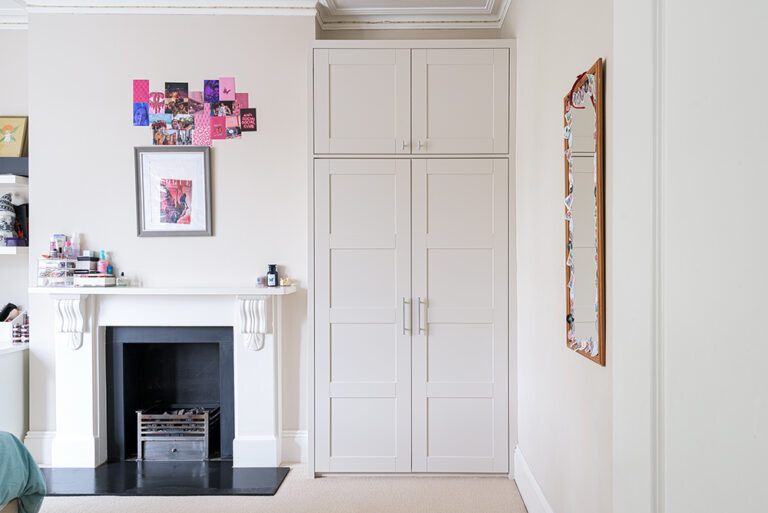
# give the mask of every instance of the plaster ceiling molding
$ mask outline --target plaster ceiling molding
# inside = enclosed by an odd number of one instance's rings
[[[207,14],[230,15],[283,15],[316,16],[316,0],[28,0],[26,10],[30,13],[122,14]]]
[[[511,0],[320,0],[317,5],[317,18],[322,30],[367,29],[495,29],[501,27]]]
[[[27,13],[112,14],[181,14],[282,15],[315,16],[323,30],[361,29],[497,29],[501,27],[511,0],[319,0],[218,0],[27,0],[0,0],[0,28],[27,28]]]
[[[15,0],[0,0],[0,30],[24,30],[28,28],[28,17],[25,4],[21,1]]]

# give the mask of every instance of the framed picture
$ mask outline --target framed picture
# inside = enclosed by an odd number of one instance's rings
[[[20,157],[24,156],[26,145],[27,127],[28,117],[0,117],[0,157]]]
[[[136,196],[137,200],[137,235],[141,237],[158,236],[212,236],[211,212],[210,147],[135,147]]]

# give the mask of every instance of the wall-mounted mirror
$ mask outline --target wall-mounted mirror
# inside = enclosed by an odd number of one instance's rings
[[[565,194],[565,210],[566,310],[567,346],[600,365],[605,365],[605,272],[604,163],[604,119],[603,62],[600,58],[588,71],[579,76],[564,100]]]

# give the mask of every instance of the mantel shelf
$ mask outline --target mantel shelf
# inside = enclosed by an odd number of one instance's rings
[[[296,285],[291,285],[284,287],[265,287],[261,288],[251,287],[211,288],[160,288],[138,287],[29,287],[29,294],[58,295],[139,295],[172,296],[182,295],[187,296],[245,296],[288,295],[296,292]]]

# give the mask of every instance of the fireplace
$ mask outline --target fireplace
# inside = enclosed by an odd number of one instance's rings
[[[55,432],[29,432],[25,441],[37,460],[55,467],[96,467],[108,460],[129,462],[136,451],[137,439],[126,439],[126,429],[135,434],[137,404],[125,405],[125,379],[115,379],[115,374],[124,372],[124,362],[117,366],[115,360],[133,351],[150,351],[133,346],[145,345],[166,353],[148,359],[165,361],[188,355],[190,348],[159,347],[187,343],[202,346],[191,351],[210,352],[207,361],[214,361],[218,353],[218,385],[223,435],[212,443],[219,443],[220,458],[231,454],[233,467],[275,467],[282,461],[282,446],[285,441],[293,451],[296,444],[282,436],[281,413],[281,391],[282,304],[296,289],[294,285],[287,287],[263,288],[152,288],[130,287],[88,288],[31,288],[30,292],[36,300],[36,332],[52,334],[55,348]],[[123,329],[152,333],[152,339],[140,342],[134,337],[118,338]],[[224,331],[224,337],[204,337],[208,329]],[[215,384],[215,374],[189,380],[195,384],[199,378]],[[190,386],[177,387],[170,390],[189,392]],[[180,336],[189,327],[196,336]],[[123,350],[114,351],[122,340]],[[121,392],[114,383],[123,383]]]
[[[135,459],[180,460],[230,459],[233,455],[234,421],[233,338],[232,327],[123,327],[111,326],[106,329],[107,461],[118,461]]]

